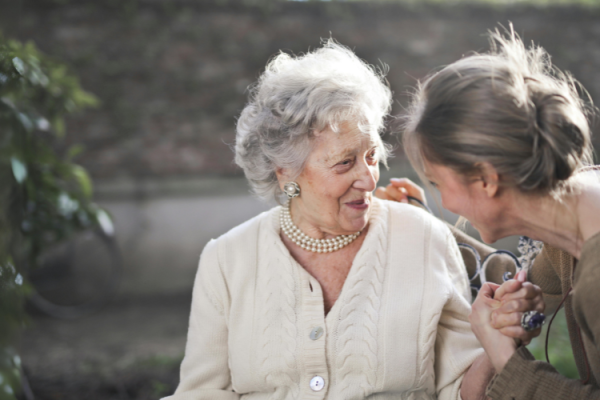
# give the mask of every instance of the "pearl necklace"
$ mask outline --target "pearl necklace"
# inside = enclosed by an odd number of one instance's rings
[[[350,235],[341,235],[328,239],[313,239],[303,233],[292,221],[290,213],[290,202],[288,201],[281,211],[280,216],[280,222],[281,228],[284,233],[292,242],[306,250],[318,253],[326,253],[338,250],[346,246],[356,239],[360,235],[361,231],[355,233]]]

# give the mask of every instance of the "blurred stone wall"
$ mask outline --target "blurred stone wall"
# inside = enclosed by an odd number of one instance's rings
[[[420,7],[386,3],[382,4],[330,2],[263,2],[248,6],[222,1],[142,0],[103,1],[67,0],[21,0],[21,6],[12,8],[15,18],[3,18],[8,35],[24,40],[33,40],[43,51],[67,62],[81,78],[83,87],[100,97],[102,107],[69,120],[67,142],[83,143],[86,149],[77,159],[100,181],[129,178],[133,181],[158,178],[239,175],[230,147],[234,140],[235,119],[244,106],[247,88],[259,75],[267,60],[280,50],[299,53],[318,46],[321,38],[332,37],[355,50],[358,55],[371,63],[383,62],[390,66],[389,80],[397,101],[394,111],[398,113],[406,102],[406,91],[435,67],[449,63],[468,53],[487,50],[486,30],[511,21],[525,40],[540,44],[550,52],[556,65],[573,73],[584,85],[596,100],[600,99],[600,10],[559,7],[540,9],[528,7],[436,6]]]

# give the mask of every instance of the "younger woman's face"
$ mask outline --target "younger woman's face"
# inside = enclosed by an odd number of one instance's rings
[[[502,202],[495,193],[490,192],[488,185],[484,177],[472,176],[466,176],[457,172],[451,168],[438,164],[426,163],[424,172],[431,184],[439,190],[444,208],[467,219],[479,232],[484,242],[492,243],[501,238],[500,233],[502,218]]]

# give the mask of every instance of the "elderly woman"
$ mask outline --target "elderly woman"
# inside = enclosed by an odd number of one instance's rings
[[[408,113],[404,140],[410,160],[424,178],[438,188],[446,208],[467,218],[488,243],[509,235],[522,235],[545,242],[543,249],[526,273],[530,281],[539,285],[552,309],[564,304],[573,352],[581,380],[569,379],[561,375],[548,363],[536,361],[529,351],[509,337],[520,338],[524,331],[540,325],[531,317],[539,314],[523,313],[515,309],[516,304],[507,292],[531,288],[531,283],[508,282],[504,288],[491,284],[484,285],[473,305],[472,327],[498,373],[487,393],[493,400],[600,399],[600,318],[598,314],[600,274],[600,185],[596,168],[592,167],[592,144],[586,104],[574,79],[550,65],[550,56],[540,47],[526,48],[511,29],[506,36],[496,31],[491,36],[492,52],[470,56],[451,64],[425,80],[415,95],[413,106]],[[397,180],[377,193],[385,198],[406,201],[407,195],[420,197],[420,189],[406,180]],[[532,310],[541,311],[533,304]]]
[[[242,167],[256,195],[266,200],[287,198],[287,202],[248,221],[207,244],[202,254],[194,289],[186,353],[181,368],[181,383],[171,400],[264,399],[447,399],[474,398],[483,392],[491,370],[468,322],[471,298],[467,276],[457,246],[447,226],[416,207],[374,199],[372,195],[379,177],[379,163],[385,163],[388,151],[379,134],[391,104],[391,94],[381,75],[357,58],[351,51],[329,40],[322,48],[299,57],[279,53],[266,67],[237,123],[236,162]],[[481,368],[469,368],[476,358]]]

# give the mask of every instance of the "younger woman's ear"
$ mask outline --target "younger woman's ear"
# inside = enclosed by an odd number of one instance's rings
[[[490,163],[485,162],[478,165],[480,171],[480,175],[482,182],[483,188],[489,198],[492,198],[499,194],[499,175],[497,171]]]

